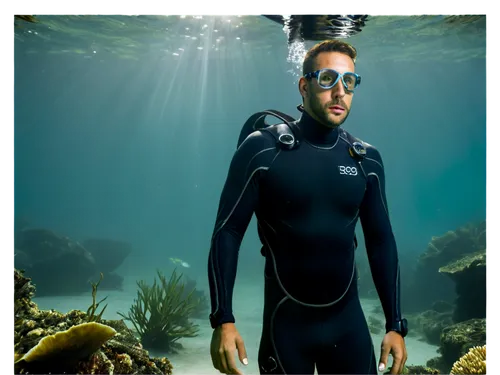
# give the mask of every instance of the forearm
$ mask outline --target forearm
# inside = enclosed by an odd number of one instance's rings
[[[234,323],[235,320],[232,309],[232,299],[236,276],[239,250],[241,243],[241,238],[227,229],[223,228],[216,233],[213,237],[209,256],[208,270],[211,305],[211,324],[213,328],[224,323]]]
[[[378,243],[367,244],[368,254],[369,261],[374,283],[380,299],[386,320],[386,331],[390,331],[401,318],[400,295],[400,282],[398,254],[394,237],[392,233],[387,235],[386,239]]]
[[[401,318],[400,295],[400,281],[398,252],[394,234],[390,220],[385,191],[385,176],[383,164],[380,155],[376,150],[372,150],[372,158],[368,159],[369,174],[367,181],[367,187],[361,209],[360,215],[365,237],[365,243],[373,279],[376,288],[385,314],[387,331],[397,328],[397,323]]]

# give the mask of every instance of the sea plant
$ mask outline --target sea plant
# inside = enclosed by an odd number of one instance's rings
[[[142,280],[137,282],[138,287],[137,296],[127,315],[119,312],[118,314],[132,323],[141,340],[142,345],[149,350],[160,350],[166,352],[171,352],[182,347],[177,341],[182,338],[195,337],[199,330],[198,325],[192,323],[189,319],[197,308],[197,301],[193,295],[194,289],[184,293],[185,285],[181,282],[182,274],[178,275],[175,269],[169,280],[159,271],[157,271],[158,280],[155,278],[152,286],[148,285]]]
[[[100,322],[100,321],[105,310],[107,306],[107,303],[104,307],[99,314],[96,315],[96,312],[100,304],[107,299],[107,296],[100,301],[96,303],[96,299],[97,289],[103,278],[103,274],[101,271],[100,276],[100,280],[96,283],[92,283],[91,281],[92,291],[92,303],[89,307],[87,311],[87,321],[90,322]]]
[[[192,292],[192,296],[195,307],[192,312],[191,318],[198,319],[202,319],[208,316],[207,310],[209,309],[209,301],[204,291],[197,288],[197,284],[196,281],[186,276],[184,278],[184,292],[183,297]]]

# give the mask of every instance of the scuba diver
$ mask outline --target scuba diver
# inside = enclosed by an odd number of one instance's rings
[[[401,316],[400,299],[400,273],[397,247],[389,216],[385,188],[384,165],[379,151],[373,146],[353,136],[341,127],[350,114],[354,90],[361,84],[361,76],[355,73],[356,49],[349,44],[338,40],[327,40],[315,45],[306,53],[298,86],[302,98],[301,115],[298,120],[280,112],[271,110],[253,114],[243,126],[221,195],[208,258],[208,271],[211,305],[210,321],[213,331],[210,350],[213,366],[223,374],[242,374],[235,361],[235,351],[244,365],[249,365],[244,342],[237,329],[232,302],[240,245],[252,217],[256,215],[262,254],[265,258],[263,324],[258,356],[259,374],[314,374],[315,370],[320,374],[375,374],[386,369],[389,355],[394,357],[390,374],[401,374],[407,357],[404,338],[408,332],[407,321]],[[377,363],[370,333],[358,295],[355,255],[357,244],[354,230],[359,219],[362,225],[367,253],[373,278],[383,309],[386,321],[380,359]],[[282,120],[279,124],[269,125],[264,121],[269,114]]]

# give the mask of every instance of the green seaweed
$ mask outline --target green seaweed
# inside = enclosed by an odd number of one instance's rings
[[[92,283],[91,281],[92,289],[92,303],[89,307],[87,311],[87,321],[90,322],[100,322],[100,321],[105,310],[107,306],[107,303],[101,311],[97,316],[95,314],[100,304],[107,299],[107,296],[97,303],[96,304],[96,299],[97,289],[103,278],[103,274],[101,271],[100,276],[100,280],[96,283]]]
[[[138,287],[137,296],[127,315],[117,312],[121,316],[132,323],[145,348],[159,350],[174,351],[182,346],[177,342],[180,338],[195,337],[199,329],[198,325],[190,322],[189,318],[197,308],[197,301],[193,295],[194,289],[184,293],[185,285],[180,282],[183,274],[178,275],[174,270],[169,280],[159,271],[157,271],[159,282],[155,279],[152,286],[148,285],[142,280],[137,282]]]

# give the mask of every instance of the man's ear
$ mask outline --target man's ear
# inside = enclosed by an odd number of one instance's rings
[[[301,77],[298,83],[299,91],[304,99],[305,98],[308,96],[308,89],[307,80],[303,77]]]

